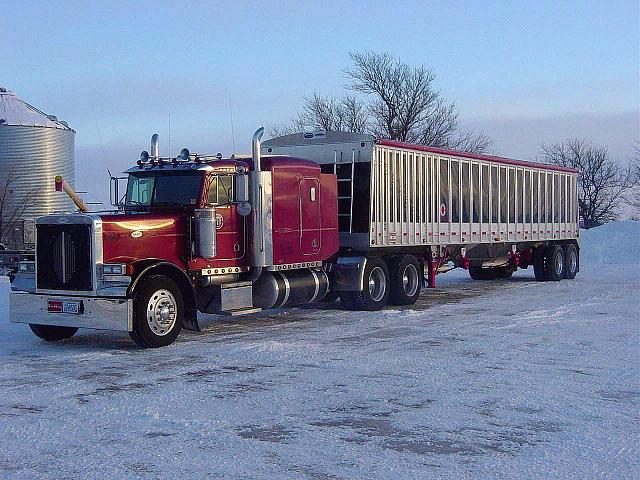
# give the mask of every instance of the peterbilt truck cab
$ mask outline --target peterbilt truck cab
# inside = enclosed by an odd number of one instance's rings
[[[252,156],[226,158],[191,154],[185,148],[176,158],[163,158],[158,154],[157,136],[153,136],[151,153],[143,152],[139,161],[127,171],[126,191],[115,212],[54,214],[38,218],[36,222],[36,262],[23,264],[12,286],[11,321],[29,324],[34,333],[45,340],[57,340],[70,337],[81,327],[127,331],[138,345],[145,347],[165,346],[173,342],[182,328],[199,330],[197,313],[239,315],[282,306],[302,304],[322,299],[329,290],[329,265],[338,252],[337,191],[335,175],[322,173],[317,163],[287,156],[260,156],[261,128],[254,136]]]

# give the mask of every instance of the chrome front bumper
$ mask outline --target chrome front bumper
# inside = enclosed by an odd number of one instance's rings
[[[124,298],[113,299],[109,298],[81,297],[54,295],[45,295],[23,292],[10,292],[10,321],[14,323],[26,323],[33,324],[122,331],[131,331],[133,320],[133,300]],[[81,314],[57,313],[48,312],[48,300],[71,301],[82,301]]]

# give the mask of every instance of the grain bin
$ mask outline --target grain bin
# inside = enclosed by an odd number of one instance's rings
[[[56,192],[53,179],[57,175],[62,175],[65,180],[73,186],[75,173],[74,164],[74,141],[75,131],[68,126],[66,122],[58,120],[55,116],[46,114],[17,97],[13,92],[0,87],[0,193],[4,190],[9,176],[14,177],[10,183],[3,213],[3,226],[0,241],[10,248],[29,248],[33,246],[33,218],[57,211],[71,211],[76,208],[66,195]],[[15,222],[10,218],[15,213],[20,213],[20,220]],[[24,211],[16,205],[26,203]]]

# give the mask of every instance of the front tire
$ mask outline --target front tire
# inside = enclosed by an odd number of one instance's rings
[[[389,295],[389,270],[384,260],[376,257],[368,257],[364,272],[364,287],[363,291],[355,292],[340,292],[340,299],[347,308],[352,310],[371,311],[381,310],[388,303]]]
[[[413,255],[402,255],[392,259],[389,265],[390,291],[389,302],[393,305],[410,305],[415,304],[420,294],[423,274],[420,263]]]
[[[143,284],[134,299],[133,331],[129,334],[136,344],[144,348],[155,348],[170,345],[176,339],[182,328],[184,313],[184,305],[182,293],[176,283],[169,277],[160,275],[149,277]]]
[[[546,254],[545,271],[546,269],[546,279],[550,281],[559,281],[564,278],[565,270],[565,258],[564,251],[561,246],[553,245],[548,247]]]
[[[36,336],[46,341],[57,341],[70,338],[78,331],[78,328],[72,327],[68,327],[44,325],[29,324],[29,327]]]

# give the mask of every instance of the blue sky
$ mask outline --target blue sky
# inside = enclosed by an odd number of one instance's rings
[[[408,63],[428,65],[437,75],[436,86],[458,106],[463,127],[486,131],[494,138],[496,152],[510,156],[534,159],[540,144],[572,136],[585,136],[609,147],[615,158],[626,159],[640,134],[639,106],[640,100],[640,13],[637,1],[585,1],[347,2],[250,2],[246,1],[186,2],[88,2],[6,2],[0,22],[0,83],[41,109],[66,120],[76,131],[77,187],[94,190],[102,199],[106,188],[105,169],[122,170],[136,159],[154,131],[160,133],[162,153],[167,153],[168,118],[171,113],[171,154],[186,146],[194,151],[231,153],[230,100],[233,113],[236,151],[248,151],[251,134],[258,125],[284,123],[298,110],[303,97],[316,91],[327,94],[341,93],[345,80],[341,72],[348,63],[348,52],[369,50],[392,53]]]

